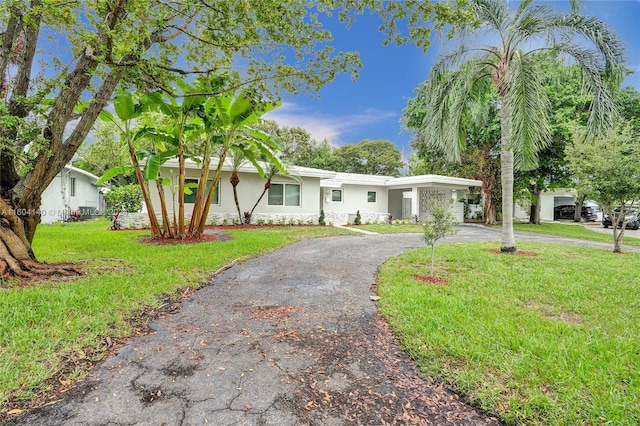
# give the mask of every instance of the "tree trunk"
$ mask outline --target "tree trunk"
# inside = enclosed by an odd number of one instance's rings
[[[31,243],[26,233],[25,228],[35,229],[35,225],[26,226],[21,216],[22,214],[27,222],[38,223],[40,217],[38,213],[39,206],[29,210],[14,210],[4,199],[0,198],[0,277],[6,277],[17,276],[23,278],[29,278],[35,274],[46,275],[60,274],[65,275],[82,275],[79,267],[69,264],[61,264],[49,265],[37,262],[31,247]]]
[[[517,253],[513,225],[513,196],[514,174],[514,154],[510,144],[510,113],[508,104],[502,95],[501,98],[501,172],[502,194],[502,237],[500,249],[502,253]]]
[[[206,221],[215,189],[217,188],[217,184],[227,155],[228,150],[223,150],[220,154],[218,163],[216,171],[215,171],[212,184],[209,190],[201,211],[196,219],[197,230],[196,231],[195,236],[200,236],[204,231],[206,225]]]
[[[434,280],[434,276],[435,258],[435,244],[432,244],[431,247],[431,261],[430,278],[432,282]]]
[[[581,222],[582,220],[582,213],[581,215],[583,205],[586,198],[586,196],[583,196],[576,199],[575,205],[574,218],[574,222]]]
[[[494,225],[497,223],[496,218],[496,207],[492,195],[492,188],[485,187],[484,182],[481,189],[482,199],[483,219],[485,224],[490,225]]]
[[[158,193],[160,202],[162,221],[163,228],[164,234],[167,238],[174,238],[174,235],[168,213],[166,202],[166,198],[164,192],[164,188],[162,184],[160,175],[157,176],[156,182],[156,186]]]
[[[251,210],[249,214],[249,218],[250,217],[252,216],[254,211],[268,190],[271,186],[271,178],[270,178],[264,183],[264,188],[261,194]]]
[[[230,178],[230,182],[232,186],[233,190],[233,194],[236,207],[239,218],[240,223],[243,223],[243,219],[240,207],[239,202],[237,191],[237,185],[239,184],[240,180],[237,174],[238,173],[233,172]]]
[[[529,220],[529,224],[535,224],[540,225],[540,198],[541,190],[537,184],[532,184],[530,187],[531,198],[531,202]]]

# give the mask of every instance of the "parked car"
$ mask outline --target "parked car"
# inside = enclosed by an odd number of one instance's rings
[[[575,215],[575,205],[559,205],[554,208],[554,220],[563,219],[568,219],[573,220]],[[583,220],[588,221],[595,221],[597,217],[595,210],[591,207],[583,206],[581,210],[581,216]]]
[[[629,211],[625,214],[626,221],[626,225],[625,229],[639,230],[640,226],[640,210],[633,209]],[[610,214],[605,214],[602,221],[604,228],[608,228],[608,227],[613,225],[613,223],[618,216],[621,209],[615,209],[613,215],[613,221]],[[621,221],[619,226],[621,227],[622,221]]]

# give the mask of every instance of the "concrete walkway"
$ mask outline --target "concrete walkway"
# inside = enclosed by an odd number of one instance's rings
[[[499,424],[439,385],[423,379],[386,328],[370,295],[379,264],[406,250],[425,246],[418,234],[404,235],[363,235],[316,239],[300,242],[234,267],[217,277],[182,304],[178,311],[151,324],[152,334],[131,339],[114,355],[98,365],[92,376],[67,393],[61,403],[28,412],[11,423],[18,425],[330,425],[354,424],[375,425],[384,423],[454,425]],[[446,242],[500,240],[500,230],[476,226],[460,226],[461,231]],[[516,241],[540,241],[608,248],[607,245],[519,233]]]

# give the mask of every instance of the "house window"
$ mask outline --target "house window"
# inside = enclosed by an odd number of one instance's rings
[[[198,179],[185,179],[185,186],[189,188],[190,194],[185,193],[183,196],[184,198],[184,202],[193,204],[195,201],[197,189]],[[219,204],[219,194],[220,180],[218,180],[218,185],[217,185],[212,198],[211,204]],[[207,182],[205,196],[206,198],[206,195],[210,189],[212,184],[212,180],[208,180]]]
[[[70,195],[71,197],[75,197],[76,193],[76,179],[75,177],[71,177],[70,180]]]
[[[300,206],[300,184],[286,184],[272,183],[269,189],[268,196],[268,205]]]
[[[376,203],[377,201],[377,192],[375,191],[368,191],[367,196],[367,201],[370,203]]]
[[[332,202],[341,202],[343,201],[343,197],[342,190],[340,189],[333,189],[332,192]]]

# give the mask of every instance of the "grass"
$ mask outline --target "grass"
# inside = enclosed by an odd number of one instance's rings
[[[612,231],[606,234],[597,232],[580,225],[557,223],[543,223],[539,225],[535,225],[520,223],[516,223],[513,228],[517,231],[524,231],[586,240],[591,241],[609,243],[613,245],[613,240]],[[408,233],[423,233],[422,225],[404,224],[383,224],[360,225],[356,228],[383,234]],[[623,245],[640,246],[640,238],[629,237],[625,235]]]
[[[640,425],[640,280],[640,253],[614,254],[607,250],[546,244],[518,243],[519,249],[538,253],[530,257],[493,254],[495,243],[474,243],[470,244],[446,244],[437,247],[438,275],[448,280],[449,286],[428,285],[413,276],[428,274],[428,248],[408,252],[387,262],[381,269],[379,287],[381,311],[425,374],[446,382],[474,404],[510,424],[557,425]]]
[[[148,235],[148,231],[107,231],[108,222],[101,220],[96,222],[85,222],[39,226],[33,246],[39,260],[50,262],[71,261],[83,264],[87,276],[71,279],[54,279],[23,286],[0,281],[0,398],[0,407],[10,401],[30,400],[51,389],[50,380],[62,374],[64,379],[81,376],[85,372],[81,367],[74,371],[62,371],[66,360],[76,361],[80,365],[100,359],[104,352],[103,340],[107,337],[124,339],[136,332],[137,325],[133,320],[144,312],[158,306],[167,295],[175,295],[178,289],[201,286],[210,274],[235,259],[243,259],[269,252],[301,239],[352,233],[332,227],[279,227],[228,231],[233,240],[187,245],[156,245],[139,243],[138,238]]]
[[[603,242],[613,244],[613,230],[610,228],[608,233],[601,233],[588,229],[581,225],[554,223],[543,223],[539,225],[525,224],[514,224],[514,230],[554,235],[570,238],[575,238],[598,242]],[[640,246],[640,238],[630,237],[625,234],[623,241],[623,245]]]

